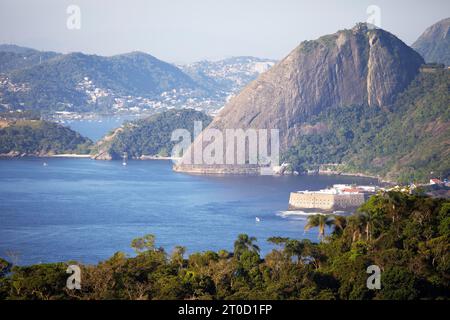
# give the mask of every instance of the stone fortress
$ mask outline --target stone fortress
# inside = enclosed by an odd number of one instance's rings
[[[303,191],[293,192],[290,194],[289,205],[289,210],[317,209],[325,211],[344,210],[353,209],[362,205],[369,195],[376,193],[379,187],[371,186],[361,186],[339,185],[333,185],[332,188],[316,191]]]

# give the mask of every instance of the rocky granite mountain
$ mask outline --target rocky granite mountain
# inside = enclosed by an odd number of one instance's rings
[[[441,63],[450,66],[450,17],[440,21],[426,29],[425,31],[417,40],[412,46],[415,50],[421,54],[428,63]]]
[[[326,109],[350,105],[362,105],[388,107],[394,102],[395,98],[415,77],[424,61],[419,55],[392,34],[379,29],[369,30],[365,24],[359,24],[355,28],[322,37],[318,40],[303,42],[279,63],[252,83],[227,105],[223,111],[214,121],[212,126],[220,128],[279,128],[281,135],[281,143],[285,147],[291,144],[300,131],[303,120]]]
[[[311,136],[306,148],[311,153],[321,150],[321,133],[329,131],[331,135],[344,137],[327,152],[340,155],[337,160],[344,161],[343,157],[352,149],[352,141],[355,135],[375,134],[378,129],[388,125],[389,116],[382,117],[375,127],[366,127],[365,120],[380,119],[380,113],[395,112],[397,98],[411,83],[418,75],[424,62],[421,56],[389,32],[379,29],[371,29],[365,24],[359,24],[350,30],[345,30],[310,41],[303,42],[284,59],[249,85],[236,97],[230,101],[209,127],[220,129],[231,128],[280,129],[281,153],[285,154],[298,145],[301,136]],[[353,128],[347,132],[342,124],[329,128],[326,123],[315,122],[316,118],[332,112],[336,115],[347,112],[349,106],[353,109],[348,114],[349,118],[361,117],[359,124],[363,128]],[[312,166],[328,163],[331,157],[312,157],[307,165]],[[174,170],[202,172],[202,166],[193,167],[180,164]],[[198,138],[192,148],[200,147]],[[366,143],[370,145],[371,140],[367,138]],[[398,140],[401,136],[392,136]],[[436,108],[442,108],[443,104]]]

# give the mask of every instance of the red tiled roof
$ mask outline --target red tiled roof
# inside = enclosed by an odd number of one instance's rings
[[[360,190],[356,188],[348,188],[346,189],[341,190],[344,192],[352,193],[359,192]]]

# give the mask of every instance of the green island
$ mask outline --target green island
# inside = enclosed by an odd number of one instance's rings
[[[352,215],[347,217],[331,215],[310,216],[305,229],[318,228],[320,237],[318,242],[275,237],[267,239],[275,245],[275,249],[261,258],[256,239],[244,234],[239,235],[234,244],[233,253],[225,250],[193,253],[186,257],[186,247],[178,246],[170,253],[156,246],[154,235],[149,235],[133,240],[131,245],[137,254],[131,257],[119,251],[110,258],[95,265],[79,265],[81,269],[81,290],[66,289],[67,267],[77,262],[69,262],[16,266],[0,258],[0,299],[228,299],[292,299],[315,300],[367,300],[449,299],[450,293],[450,200],[431,198],[424,195],[390,191],[374,195]],[[367,268],[374,265],[381,269],[381,289],[375,290],[367,288]]]
[[[0,156],[7,157],[18,157],[31,156],[44,157],[62,154],[89,155],[96,159],[103,160],[121,159],[125,152],[129,158],[139,159],[143,156],[151,156],[168,157],[177,141],[171,141],[171,135],[174,130],[185,127],[193,136],[194,121],[201,121],[203,128],[211,122],[211,117],[202,112],[187,109],[185,110],[172,110],[153,115],[142,119],[128,122],[108,134],[96,144],[69,128],[54,122],[39,119],[42,115],[36,112],[6,113],[0,114]]]
[[[128,157],[138,159],[144,156],[157,156],[166,157],[170,156],[173,148],[178,141],[171,141],[172,132],[177,129],[185,129],[189,131],[192,138],[194,133],[194,122],[198,121],[202,123],[203,129],[211,122],[212,118],[204,113],[189,108],[184,110],[171,110],[133,121],[128,122],[108,134],[98,142],[92,149],[91,153],[95,159],[104,160],[121,159],[125,152]]]
[[[0,155],[4,157],[33,156],[51,156],[57,154],[89,154],[92,144],[91,140],[70,129],[59,124],[43,120],[29,119],[22,119],[18,120],[0,120]]]

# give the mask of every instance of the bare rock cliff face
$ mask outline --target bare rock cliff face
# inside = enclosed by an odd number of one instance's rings
[[[281,149],[284,150],[294,143],[301,131],[302,124],[309,117],[326,109],[349,105],[361,105],[386,107],[392,104],[395,98],[414,78],[424,62],[420,55],[390,33],[379,29],[370,30],[365,24],[358,24],[354,29],[341,31],[332,35],[328,35],[314,41],[305,41],[275,66],[246,87],[240,94],[230,101],[219,115],[214,119],[208,128],[229,129],[246,128],[263,129],[279,129]],[[174,169],[184,171],[182,165]]]
[[[442,20],[426,29],[423,33],[412,46],[412,47],[424,57],[427,63],[441,63],[450,66],[450,18],[445,18],[447,19]]]

